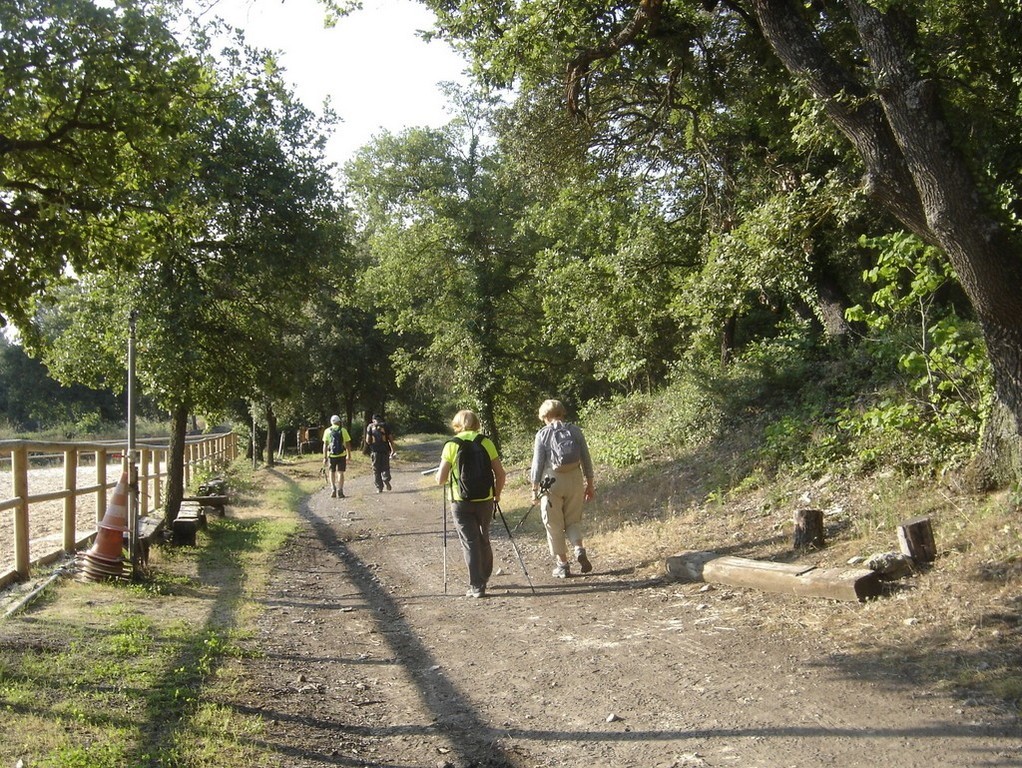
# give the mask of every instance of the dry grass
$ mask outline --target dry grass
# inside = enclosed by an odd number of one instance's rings
[[[717,468],[700,474],[689,461],[672,461],[630,472],[616,472],[602,478],[600,498],[588,514],[589,546],[604,560],[634,564],[637,574],[651,578],[664,574],[664,559],[683,550],[706,550],[748,558],[836,567],[844,566],[851,558],[898,550],[896,527],[902,521],[923,515],[931,516],[939,555],[936,562],[893,584],[884,597],[861,604],[759,593],[751,590],[699,586],[741,599],[744,608],[735,619],[773,633],[813,633],[833,653],[854,653],[900,677],[909,677],[925,687],[949,689],[995,701],[1022,713],[1022,522],[1007,495],[972,496],[953,484],[884,474],[864,479],[828,477],[813,481],[789,478],[726,494],[716,491]],[[792,550],[794,512],[804,507],[824,510],[827,546],[802,555]]]

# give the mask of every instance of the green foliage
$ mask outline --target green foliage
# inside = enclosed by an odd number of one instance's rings
[[[521,191],[504,172],[501,156],[484,146],[473,131],[471,113],[441,131],[409,130],[400,136],[382,135],[348,166],[347,173],[372,263],[362,276],[360,293],[368,298],[380,328],[396,341],[390,356],[398,386],[405,392],[433,395],[434,400],[477,410],[491,435],[500,438],[498,416],[521,391],[535,391],[536,372],[529,364],[546,357],[533,316],[539,301],[536,284],[530,279],[537,249],[535,234],[518,223],[523,206]],[[486,104],[468,104],[473,110]]]
[[[725,420],[722,403],[706,385],[705,371],[676,370],[672,383],[660,392],[620,396],[604,402],[594,401],[581,411],[578,419],[586,428],[587,439],[596,462],[618,468],[669,457],[712,439],[720,430]]]
[[[770,438],[794,447],[802,434],[821,452],[812,462],[821,467],[850,434],[886,434],[878,446],[861,445],[863,462],[891,450],[908,460],[913,451],[893,436],[917,436],[919,454],[937,449],[934,432],[951,438],[939,456],[960,456],[992,398],[991,378],[998,376],[1001,396],[1017,391],[1017,344],[983,350],[981,329],[970,320],[965,297],[986,307],[984,329],[1008,340],[1018,336],[1019,148],[1019,110],[1022,76],[1009,42],[1021,19],[1013,4],[921,3],[882,16],[868,3],[853,15],[840,6],[652,4],[626,8],[578,2],[430,2],[444,35],[465,46],[484,85],[515,88],[512,107],[503,113],[502,136],[539,199],[531,208],[535,228],[550,240],[540,255],[538,275],[559,277],[543,295],[546,332],[573,345],[576,361],[563,380],[565,391],[599,397],[661,382],[674,360],[742,359],[773,338],[848,339],[859,324],[870,326],[870,357],[876,365],[897,364],[900,376],[878,375],[876,392],[834,403],[817,402],[803,429],[790,420]],[[878,247],[890,255],[864,274],[875,294],[866,310],[843,312],[863,297],[859,234],[891,231],[891,217],[947,252],[923,254],[895,235]],[[896,65],[905,88],[876,90],[891,74],[872,70],[886,32],[899,40]],[[659,225],[641,229],[627,208],[636,201],[648,201]],[[925,86],[936,108],[926,116],[901,98]],[[565,88],[579,125],[573,133],[556,114]],[[968,280],[959,288],[943,260],[948,254]],[[884,124],[901,110],[915,116],[897,126]],[[950,137],[946,149],[934,153],[930,138]],[[608,180],[607,188],[581,182],[591,177]],[[763,35],[770,28],[787,28],[791,34]],[[925,171],[906,156],[932,162]],[[962,156],[969,172],[950,161]],[[901,21],[916,33],[902,36]],[[1005,403],[1018,416],[1020,404]]]
[[[174,116],[189,128],[163,147],[173,185],[161,195],[160,205],[135,210],[133,223],[140,234],[134,268],[128,272],[99,259],[91,272],[50,292],[49,301],[59,300],[59,312],[42,308],[27,335],[58,379],[114,388],[124,386],[129,310],[137,310],[137,376],[143,390],[167,411],[223,412],[239,399],[259,394],[261,399],[291,394],[301,384],[296,375],[304,351],[296,330],[302,304],[325,280],[328,267],[337,269],[346,244],[337,198],[322,156],[322,121],[289,96],[267,55],[242,49],[216,60],[204,53],[195,57],[203,65],[203,83],[175,108]],[[102,243],[94,240],[88,247],[101,251]]]
[[[935,249],[923,245],[917,238],[902,233],[872,240],[862,240],[863,245],[877,250],[877,265],[863,273],[865,281],[876,286],[870,310],[855,306],[847,312],[851,319],[864,322],[871,332],[870,344],[880,358],[897,357],[899,370],[904,374],[907,398],[880,402],[862,412],[846,412],[841,423],[853,433],[862,430],[915,435],[923,442],[918,449],[947,460],[961,453],[963,444],[972,442],[992,394],[991,371],[980,332],[975,322],[961,319],[950,306],[938,299],[955,277],[950,266]]]
[[[0,6],[0,67],[4,81],[0,112],[5,135],[0,154],[4,171],[0,187],[4,202],[0,216],[0,251],[6,254],[0,272],[0,316],[12,316],[23,329],[27,324],[29,299],[49,284],[64,278],[68,266],[81,276],[102,268],[130,268],[150,233],[148,227],[139,227],[138,212],[163,207],[169,183],[182,178],[182,169],[173,167],[176,159],[166,148],[195,127],[179,120],[180,108],[202,87],[200,70],[171,33],[163,6],[153,3],[114,4],[52,0],[13,0]]]
[[[124,423],[124,404],[110,391],[98,391],[79,385],[63,386],[50,377],[46,368],[42,363],[28,356],[23,347],[0,337],[0,417],[9,423],[12,433],[54,432],[64,438],[75,437],[79,439],[109,431],[111,424]],[[123,433],[123,427],[118,427],[118,433]],[[143,411],[146,403],[141,403]]]
[[[920,406],[912,390],[863,350],[848,352],[839,349],[802,347],[794,340],[781,337],[749,346],[730,366],[677,366],[668,385],[653,393],[638,393],[588,405],[579,415],[597,462],[615,467],[663,461],[698,452],[716,443],[746,446],[721,473],[731,483],[760,482],[781,472],[817,476],[831,472],[854,474],[874,471],[884,467],[925,474],[963,464],[974,452],[980,425],[974,413],[957,412],[937,418],[933,409]]]

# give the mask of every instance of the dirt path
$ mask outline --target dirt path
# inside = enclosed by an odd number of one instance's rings
[[[376,495],[369,478],[348,478],[348,499],[338,500],[321,491],[308,500],[306,529],[283,556],[269,592],[257,642],[265,657],[247,664],[252,700],[244,702],[268,719],[268,745],[291,766],[624,767],[729,766],[740,768],[843,766],[1022,766],[1022,739],[1016,723],[978,705],[969,706],[906,680],[878,676],[870,660],[844,650],[823,631],[777,638],[761,627],[754,614],[764,604],[751,594],[637,578],[631,563],[605,561],[593,550],[594,574],[565,581],[552,578],[544,543],[531,523],[515,535],[536,591],[534,595],[498,519],[494,524],[496,571],[486,600],[466,599],[465,569],[452,525],[446,550],[448,582],[444,595],[441,494],[420,472],[427,464],[395,464],[394,491]]]

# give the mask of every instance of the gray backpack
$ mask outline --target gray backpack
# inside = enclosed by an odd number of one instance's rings
[[[566,424],[562,422],[554,422],[551,426],[551,463],[555,469],[566,465],[570,465],[579,462],[581,458],[581,447],[573,434]]]

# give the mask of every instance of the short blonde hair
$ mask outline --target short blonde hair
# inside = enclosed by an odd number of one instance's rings
[[[538,414],[540,420],[545,421],[549,416],[556,420],[560,420],[564,418],[566,414],[566,409],[561,401],[553,399],[548,399],[542,403],[539,409]]]
[[[451,425],[452,429],[457,433],[468,431],[479,431],[481,426],[480,420],[473,411],[466,409],[458,412],[452,420]]]

